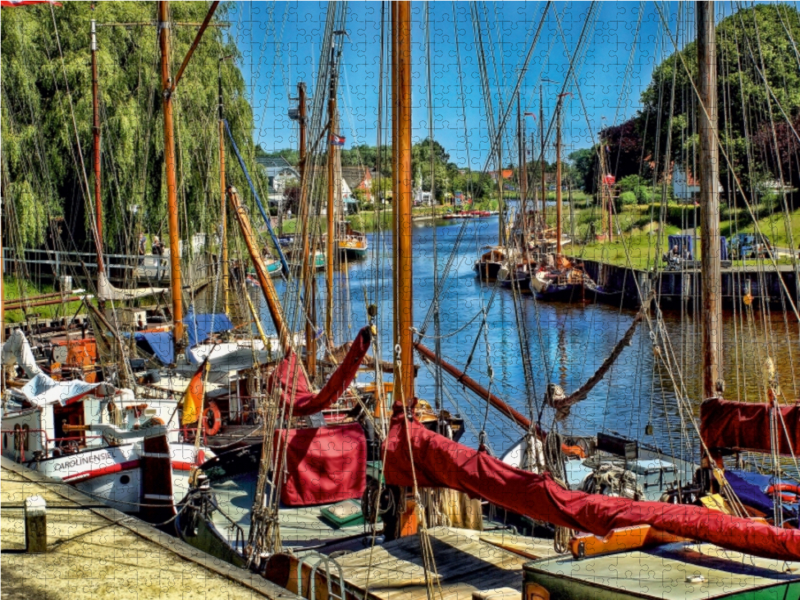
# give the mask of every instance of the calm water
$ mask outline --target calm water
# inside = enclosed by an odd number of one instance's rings
[[[448,285],[439,302],[441,343],[444,359],[462,368],[475,347],[468,373],[525,415],[539,415],[547,382],[556,382],[569,394],[591,377],[628,328],[636,312],[601,304],[573,305],[536,302],[530,294],[518,300],[519,317],[526,330],[533,377],[530,393],[526,388],[514,296],[510,290],[498,288],[493,300],[494,284],[480,284],[471,268],[480,247],[497,242],[497,218],[468,221],[461,244],[454,254]],[[595,434],[599,431],[618,432],[656,445],[668,452],[686,456],[696,448],[687,411],[681,411],[669,371],[655,360],[648,326],[643,323],[604,380],[558,426],[562,433]],[[775,358],[784,392],[790,398],[798,398],[792,365],[800,354],[798,325],[780,312],[755,310],[750,314],[726,312],[724,324],[726,398],[759,400],[761,367],[766,356]],[[371,234],[369,259],[348,265],[335,274],[335,336],[337,345],[350,338],[366,323],[367,302],[379,307],[378,325],[383,359],[392,360],[392,283],[391,240],[388,235]],[[417,395],[433,404],[438,399],[451,411],[459,412],[469,421],[464,441],[474,446],[478,431],[485,429],[492,449],[500,455],[523,433],[493,408],[487,414],[485,404],[444,374],[444,390],[437,390],[432,372],[421,365],[417,382]],[[413,229],[414,265],[414,316],[417,329],[421,329],[434,299],[434,265],[441,276],[455,246],[462,222],[445,221],[420,224]],[[664,315],[664,323],[676,360],[672,378],[684,385],[690,399],[686,409],[698,415],[700,364],[700,329],[693,314],[676,311]],[[541,425],[548,430],[554,428],[553,410],[541,410]],[[288,307],[293,303],[282,284],[278,285]],[[424,331],[427,336],[435,334],[432,318]],[[318,288],[324,296],[324,275],[319,275]],[[647,423],[654,425],[654,435],[644,435]],[[432,350],[435,341],[430,337],[423,342]],[[324,304],[320,303],[317,314],[324,317]],[[480,313],[487,311],[485,328]],[[495,374],[490,382],[489,365]]]

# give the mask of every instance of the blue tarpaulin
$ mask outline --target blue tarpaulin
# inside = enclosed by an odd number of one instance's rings
[[[764,492],[774,480],[771,476],[743,471],[725,470],[725,477],[738,498],[747,506],[751,507],[770,516],[773,514],[774,506],[773,499]],[[789,516],[796,515],[796,510],[784,504],[784,512]]]
[[[135,333],[135,338],[137,342],[146,342],[157,359],[164,365],[168,365],[174,363],[174,345],[172,332],[139,332]]]
[[[189,341],[189,347],[191,348],[210,337],[212,333],[217,333],[232,330],[234,327],[227,315],[223,313],[207,314],[197,314],[190,312],[183,320],[187,330]]]

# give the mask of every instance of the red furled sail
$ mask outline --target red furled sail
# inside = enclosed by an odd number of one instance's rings
[[[751,403],[731,401],[714,398],[703,402],[701,406],[701,436],[709,450],[725,449],[745,450],[768,453],[772,453],[770,420],[773,407],[765,403]],[[796,404],[789,406],[779,406],[781,418],[778,418],[776,434],[779,440],[779,446],[776,450],[779,454],[788,456],[797,455],[800,448],[800,405]]]
[[[313,393],[306,374],[297,361],[297,355],[293,353],[283,359],[272,374],[268,383],[268,390],[272,390],[276,384],[280,385],[282,402],[292,407],[292,415],[296,417],[308,416],[323,410],[338,400],[352,382],[370,346],[372,335],[371,327],[367,326],[360,330],[341,364],[318,393]]]
[[[548,474],[540,475],[516,469],[484,453],[473,450],[426,429],[416,421],[409,421],[401,415],[394,418],[386,444],[385,480],[390,485],[413,486],[415,477],[418,485],[424,487],[445,487],[479,497],[508,510],[557,525],[604,537],[614,529],[638,525],[648,525],[673,535],[714,544],[728,549],[780,560],[800,560],[800,530],[781,529],[697,506],[635,501],[562,489]]]
[[[366,485],[366,471],[367,449],[365,434],[360,424],[352,424],[331,427],[278,430],[274,440],[274,452],[281,462],[283,457],[282,448],[286,447],[286,469],[279,464],[276,472],[285,475],[280,490],[281,503],[294,507],[333,503],[349,499],[361,498]]]

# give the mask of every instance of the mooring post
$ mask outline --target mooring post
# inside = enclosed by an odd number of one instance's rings
[[[37,495],[26,498],[24,504],[26,551],[29,553],[47,553],[46,509],[46,500],[42,497]]]

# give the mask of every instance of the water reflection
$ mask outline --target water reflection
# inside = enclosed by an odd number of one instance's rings
[[[434,297],[434,247],[439,248],[435,263],[440,277],[451,261],[451,272],[439,300],[441,348],[444,358],[467,372],[522,413],[533,416],[546,430],[555,427],[553,410],[541,408],[547,383],[556,382],[569,394],[592,376],[630,325],[636,311],[597,304],[581,306],[539,303],[529,295],[518,300],[518,315],[512,291],[477,282],[472,267],[479,247],[497,242],[497,217],[465,222],[427,222],[413,227],[415,323],[427,346],[433,349],[435,332],[430,312]],[[603,381],[557,427],[564,433],[594,434],[602,430],[616,432],[659,445],[664,451],[683,456],[696,455],[697,445],[689,414],[698,415],[701,369],[700,326],[692,312],[673,311],[664,314],[664,325],[676,360],[669,370],[655,358],[648,326],[643,323]],[[789,398],[799,397],[793,365],[800,350],[797,322],[780,312],[754,309],[725,312],[724,327],[726,398],[756,401],[764,397],[761,366],[768,355],[775,360],[783,390]],[[366,304],[375,303],[379,309],[378,322],[382,359],[392,361],[392,248],[389,234],[372,234],[369,259],[348,265],[335,274],[335,343],[348,341],[366,321]],[[444,406],[465,416],[470,424],[463,441],[475,446],[478,431],[485,429],[494,452],[501,453],[523,433],[510,422],[445,376]],[[437,394],[431,370],[421,365],[417,382],[417,395],[433,403]],[[533,380],[527,393],[517,317],[527,329]],[[287,307],[293,304],[295,296],[282,283],[277,284]],[[678,402],[674,385],[684,386],[688,404],[683,408]],[[653,436],[644,435],[647,423],[653,423]],[[271,322],[262,308],[266,329],[271,330]],[[325,314],[322,299],[317,312],[321,320]],[[316,288],[324,295],[324,275]]]

